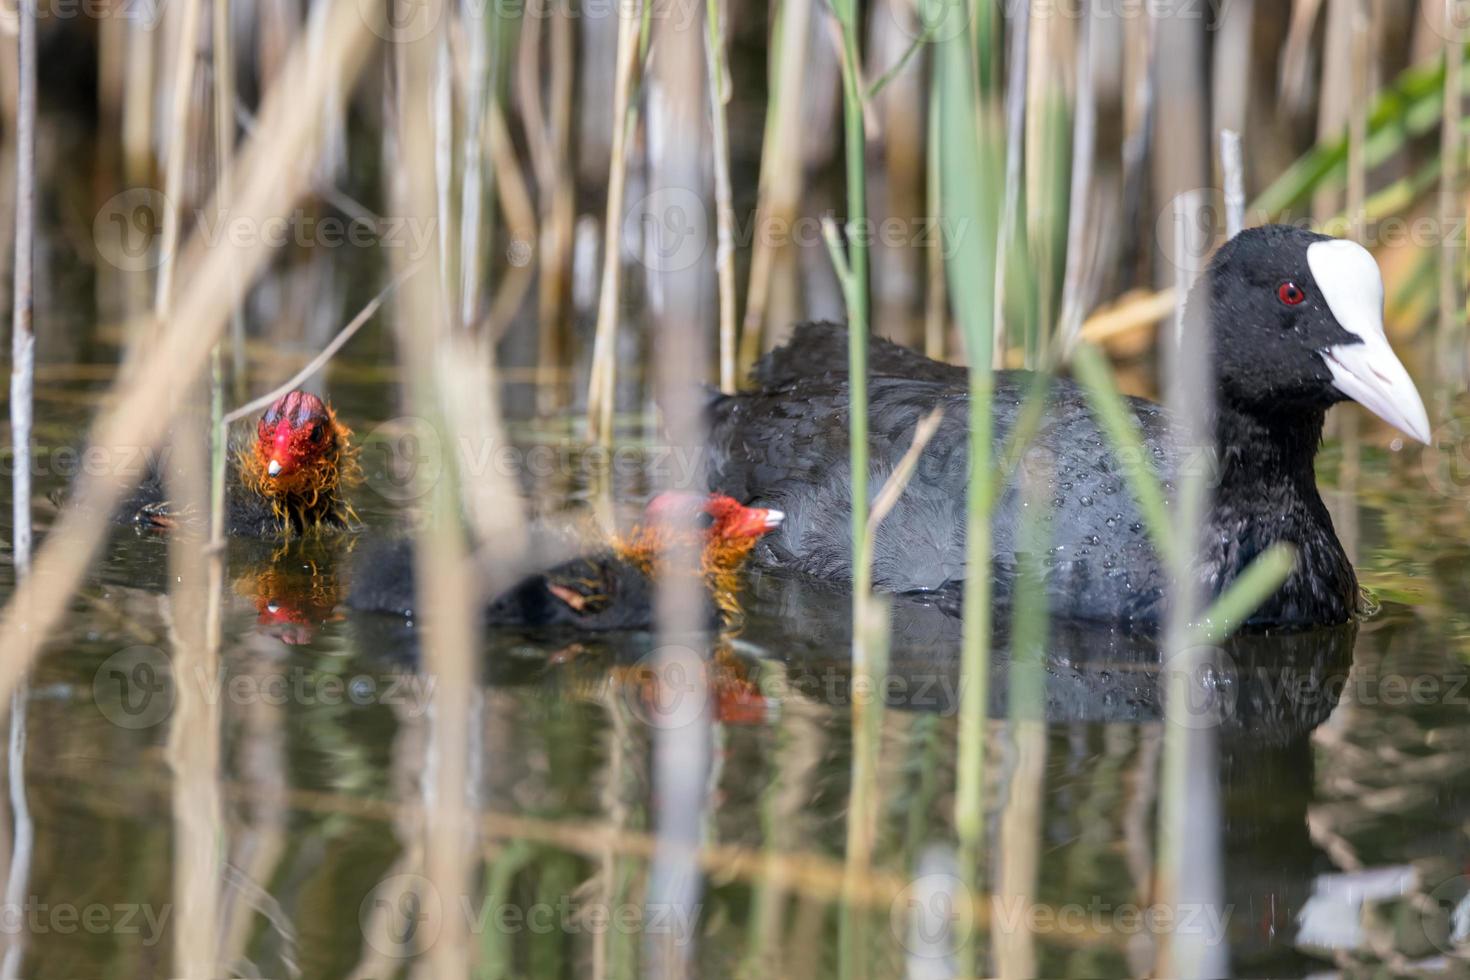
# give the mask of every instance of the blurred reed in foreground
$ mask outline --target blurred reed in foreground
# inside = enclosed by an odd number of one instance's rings
[[[42,45],[57,75],[93,50],[64,41],[96,43],[97,198],[81,211],[105,214],[118,191],[149,188],[143,268],[98,269],[98,306],[137,327],[91,442],[107,449],[160,442],[176,419],[201,413],[206,375],[212,419],[280,379],[253,369],[247,339],[320,350],[362,272],[321,243],[211,238],[206,215],[259,227],[294,215],[350,217],[379,234],[367,271],[403,284],[393,324],[406,413],[427,421],[447,448],[443,480],[424,490],[417,573],[431,597],[424,668],[439,679],[424,819],[402,829],[404,855],[446,896],[473,893],[480,868],[473,730],[479,644],[472,612],[479,588],[464,572],[472,548],[495,548],[508,581],[525,542],[518,474],[474,467],[460,448],[503,444],[503,416],[578,416],[577,437],[610,445],[655,428],[659,401],[672,447],[700,452],[697,384],[727,388],[799,318],[846,315],[850,330],[854,657],[859,669],[882,675],[884,618],[867,587],[866,341],[873,332],[960,358],[970,367],[969,568],[989,567],[988,513],[1005,477],[992,457],[991,372],[999,366],[1071,371],[1086,388],[1119,456],[1142,458],[1118,392],[1160,388],[1151,330],[1181,302],[1193,269],[1224,233],[1215,199],[1254,197],[1243,221],[1315,216],[1370,243],[1400,222],[1434,216],[1433,236],[1387,246],[1415,298],[1403,326],[1428,330],[1447,378],[1464,376],[1464,250],[1441,247],[1464,214],[1463,39],[1441,4],[1294,3],[1281,32],[1264,5],[1149,4],[1147,16],[1112,18],[1101,4],[898,3],[643,3],[601,11],[566,0],[519,4],[193,1],[159,7],[157,24],[116,12],[87,24],[44,23]],[[702,834],[716,723],[703,717],[698,739],[660,738],[653,838],[615,827],[595,840],[510,821],[496,833],[570,850],[595,846],[617,893],[632,892],[628,856],[658,863],[656,895],[687,904],[699,896],[699,872],[740,873],[760,885],[753,946],[771,945],[788,892],[879,907],[899,890],[873,860],[874,762],[884,714],[855,712],[855,798],[844,866],[714,850]],[[15,691],[102,541],[104,516],[126,488],[117,474],[84,480],[27,575],[30,490],[15,466],[15,556],[21,580],[0,621],[0,697]],[[177,899],[193,917],[176,950],[178,972],[212,972],[219,860],[219,716],[186,701],[174,732]],[[959,870],[976,895],[984,891],[991,596],[986,575],[967,579],[954,819]],[[65,236],[31,237],[35,33],[29,1],[1,73],[18,146],[11,408],[16,460],[29,448],[30,258]],[[173,547],[178,667],[216,657],[222,558],[181,537]],[[1170,653],[1221,639],[1288,570],[1291,555],[1270,552],[1222,598],[1170,630]],[[1182,569],[1190,552],[1188,509],[1170,515],[1154,474],[1141,464],[1125,473],[1158,550]],[[1160,863],[1178,873],[1185,753],[1166,745]],[[456,922],[430,954],[441,976],[467,975],[476,953]],[[212,494],[195,480],[181,494],[220,512],[224,439],[215,439]],[[1217,127],[1241,131],[1239,162],[1213,178]],[[504,888],[525,853],[511,848],[485,866],[486,888]],[[1181,192],[1205,192],[1187,236],[1166,216]],[[687,595],[666,602],[665,638],[692,632]],[[422,254],[388,250],[391,224],[425,229]],[[993,952],[1004,972],[1025,972],[1034,952],[1023,943]],[[772,830],[800,807],[774,791],[763,811]],[[1209,972],[1187,949],[1160,960],[1173,972]],[[1007,868],[1004,887],[1024,895],[1040,870]],[[862,923],[852,919],[845,962],[860,969]],[[1043,763],[1033,730],[1023,741],[1024,775]],[[808,762],[792,752],[781,775],[800,788]],[[1045,609],[1030,608],[1023,636],[1044,636]],[[1017,800],[1004,833],[1017,841],[1028,810]],[[963,949],[966,971],[986,972],[985,949]],[[663,966],[684,973],[693,955],[679,950]]]

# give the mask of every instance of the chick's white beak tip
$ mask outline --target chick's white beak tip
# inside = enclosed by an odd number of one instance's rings
[[[765,514],[765,522],[768,529],[774,529],[780,526],[784,520],[785,516],[784,511],[773,509],[766,509]]]
[[[278,460],[272,459],[269,464],[267,470],[269,477],[277,477],[282,471],[283,467]]]

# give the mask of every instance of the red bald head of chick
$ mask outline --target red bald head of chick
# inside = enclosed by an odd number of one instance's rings
[[[687,535],[696,535],[692,543],[699,547],[701,571],[716,603],[726,615],[727,624],[738,620],[739,574],[760,537],[780,526],[784,516],[780,510],[746,506],[723,494],[701,494],[684,491],[668,491],[655,496],[646,507],[643,523],[631,533],[614,541],[615,551],[654,577],[672,570],[668,561],[672,546]]]
[[[654,497],[646,506],[645,517],[648,522],[678,529],[692,528],[705,533],[707,542],[755,540],[779,526],[784,516],[779,510],[744,506],[731,497],[716,493],[702,494],[686,491],[666,491]]]
[[[361,473],[351,441],[351,431],[337,420],[335,412],[317,396],[297,389],[276,400],[259,419],[254,446],[241,457],[242,477],[249,488],[271,502],[277,513],[305,530],[332,518],[342,522],[351,517],[351,510],[341,495],[343,488],[361,482]]]

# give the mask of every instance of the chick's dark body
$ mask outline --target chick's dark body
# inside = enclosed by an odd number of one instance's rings
[[[556,563],[519,579],[510,588],[482,602],[481,621],[488,628],[570,628],[590,632],[599,632],[653,629],[656,585],[646,571],[608,549],[600,549]],[[413,569],[413,543],[406,538],[374,543],[362,551],[354,565],[347,605],[355,610],[417,619],[422,614]],[[712,625],[719,624],[718,611],[708,602],[705,620]]]
[[[232,537],[266,538],[299,535],[309,530],[347,530],[354,526],[343,510],[322,508],[309,527],[298,509],[274,507],[271,500],[250,489],[241,478],[236,452],[231,455],[226,478],[226,511],[225,534]],[[207,516],[183,513],[170,498],[165,479],[157,467],[151,467],[129,497],[124,500],[114,512],[114,523],[149,528],[162,528],[184,523],[205,524]]]

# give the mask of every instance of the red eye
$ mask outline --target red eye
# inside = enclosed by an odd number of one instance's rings
[[[1277,292],[1278,298],[1284,305],[1294,306],[1303,302],[1306,297],[1305,293],[1295,282],[1287,281],[1279,285]]]

